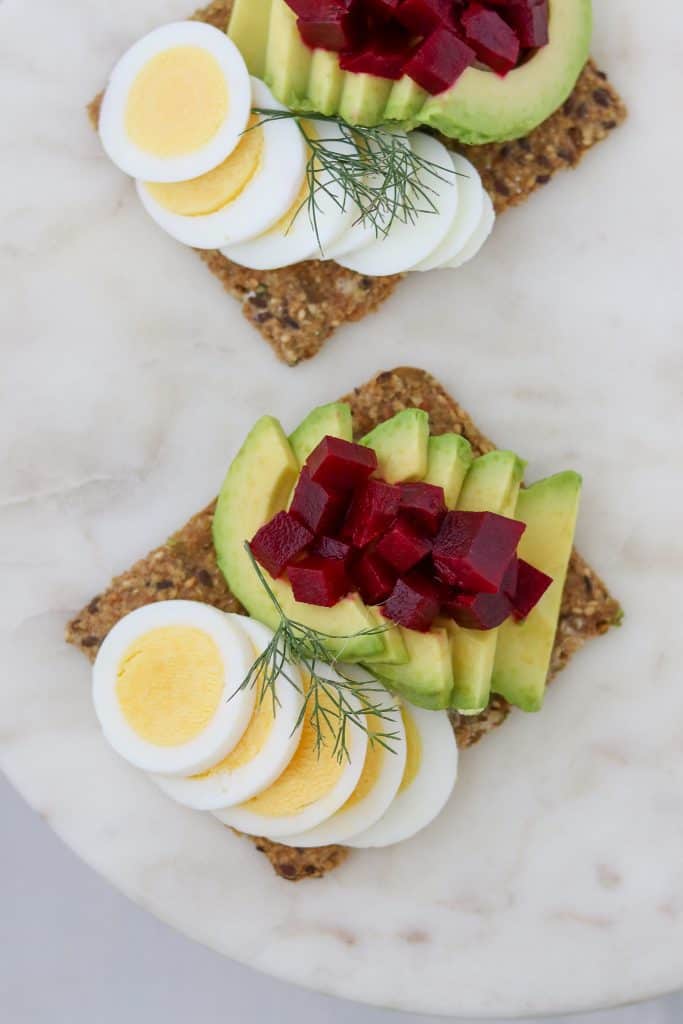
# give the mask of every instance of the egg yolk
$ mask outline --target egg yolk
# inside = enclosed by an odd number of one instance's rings
[[[147,191],[158,203],[171,213],[183,216],[201,216],[213,213],[227,206],[241,194],[254,177],[261,165],[264,145],[263,127],[257,127],[260,119],[256,116],[251,117],[249,128],[236,148],[221,165],[200,177],[184,182],[168,184],[147,183]]]
[[[168,626],[152,630],[136,639],[127,650],[118,667],[116,693],[121,711],[129,726],[146,742],[161,747],[179,746],[190,741],[203,732],[218,710],[224,691],[225,668],[221,654],[213,638],[203,630],[194,627]]]
[[[363,769],[358,784],[351,795],[341,809],[341,811],[350,809],[365,799],[376,785],[381,773],[386,752],[380,744],[369,742]],[[382,725],[381,720],[369,717],[368,726],[369,731],[381,731]]]
[[[404,707],[402,713],[406,734],[406,764],[399,792],[400,793],[406,790],[411,786],[418,774],[422,757],[422,744],[420,734],[413,717]]]
[[[308,714],[304,721],[300,743],[292,760],[281,776],[266,790],[241,806],[255,814],[271,817],[283,817],[299,813],[331,792],[340,780],[346,765],[338,761],[331,742],[323,747],[319,756],[316,747],[316,733]],[[321,704],[331,712],[335,705],[321,693]]]
[[[229,108],[228,88],[220,64],[212,54],[199,46],[178,46],[157,54],[142,69],[134,81],[129,93],[125,114],[125,129],[132,143],[145,152],[159,158],[169,158],[181,156],[200,150],[213,139],[225,121]]]
[[[193,777],[198,780],[207,779],[226,772],[233,772],[242,767],[249,764],[261,753],[267,742],[274,724],[274,717],[272,701],[267,697],[256,708],[246,731],[239,743],[221,762],[202,774]]]

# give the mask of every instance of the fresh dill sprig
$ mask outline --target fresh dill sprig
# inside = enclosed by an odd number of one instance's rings
[[[268,123],[285,119],[295,120],[308,148],[306,175],[309,187],[307,196],[292,218],[292,223],[305,207],[322,255],[324,256],[319,227],[321,197],[327,197],[343,212],[351,206],[359,211],[355,223],[370,224],[377,238],[386,237],[395,221],[412,224],[424,213],[438,214],[436,181],[448,182],[458,175],[453,166],[444,167],[417,154],[401,133],[396,133],[385,126],[374,127],[352,126],[339,117],[314,114],[315,120],[330,125],[330,135],[322,137],[308,128],[306,116],[287,110],[253,108],[260,120],[250,130]]]
[[[279,706],[277,691],[278,680],[283,679],[301,693],[300,681],[288,670],[290,665],[300,666],[309,680],[303,691],[304,700],[294,732],[307,718],[314,732],[317,757],[329,746],[338,761],[350,760],[349,731],[354,726],[364,730],[370,742],[394,754],[394,744],[401,740],[398,732],[381,729],[381,723],[390,722],[398,710],[397,706],[387,702],[387,691],[375,680],[354,680],[340,662],[343,656],[344,641],[383,633],[388,627],[364,630],[353,636],[345,636],[323,633],[287,616],[251,552],[249,545],[244,545],[260,582],[277,611],[280,621],[271,641],[255,661],[236,692],[256,687],[258,707],[270,700],[275,715]],[[326,646],[328,640],[342,641],[340,655],[331,656]],[[332,668],[328,675],[324,668]]]

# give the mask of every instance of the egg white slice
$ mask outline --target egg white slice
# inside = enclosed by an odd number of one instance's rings
[[[386,749],[376,741],[368,744],[364,768],[356,788],[344,805],[332,816],[313,829],[280,839],[281,843],[292,846],[315,847],[346,843],[351,837],[363,833],[377,822],[387,811],[397,794],[403,778],[406,764],[406,740],[404,723],[400,708],[396,709],[376,724],[375,728],[394,737],[389,743],[390,749]]]
[[[483,207],[481,219],[474,233],[466,244],[455,257],[442,264],[442,268],[456,269],[472,259],[477,255],[493,231],[496,218],[492,201],[488,193],[483,191]]]
[[[314,258],[327,258],[327,248],[349,228],[357,216],[355,205],[348,201],[341,186],[328,174],[321,174],[319,182],[322,187],[316,192],[318,235],[310,218],[307,203],[309,192],[307,177],[303,175],[299,183],[299,192],[291,207],[271,229],[240,244],[220,248],[222,254],[231,261],[254,270],[273,270]],[[348,151],[351,144],[338,138],[329,138],[329,126],[326,122],[310,120],[309,124],[321,140],[326,140],[328,148],[341,152]]]
[[[405,703],[403,711],[406,721],[408,752],[406,777],[399,792],[383,817],[365,831],[346,840],[345,845],[355,848],[386,847],[410,838],[430,824],[442,811],[452,792],[457,778],[458,750],[452,727],[446,712],[428,711]]]
[[[219,821],[246,834],[275,839],[312,829],[333,815],[349,798],[357,785],[364,765],[367,748],[367,734],[359,725],[349,724],[347,732],[349,758],[338,762],[330,741],[323,749],[318,759],[315,749],[315,733],[310,724],[310,710],[307,710],[299,748],[287,768],[271,787],[241,805],[214,812]],[[349,698],[355,709],[360,710],[360,702],[352,694]],[[321,790],[313,795],[313,786],[317,786]],[[326,778],[331,771],[332,779]]]
[[[253,649],[246,636],[225,614],[206,604],[188,601],[166,601],[145,606],[124,617],[111,631],[100,648],[93,670],[93,702],[104,736],[117,753],[141,770],[155,774],[186,776],[203,772],[226,756],[238,744],[251,719],[255,703],[255,690],[238,690],[254,660]],[[183,687],[192,668],[193,652],[183,648],[190,634],[209,648],[216,672],[197,680],[194,689]],[[174,726],[179,715],[189,722],[180,739],[170,740],[164,731],[173,715]],[[135,671],[149,674],[136,676]],[[209,687],[212,695],[207,704]]]
[[[410,137],[411,146],[419,157],[433,166],[435,173],[424,167],[419,176],[421,185],[438,212],[431,210],[427,199],[418,197],[416,201],[420,212],[410,221],[395,220],[386,236],[374,239],[362,248],[336,258],[340,265],[366,276],[381,276],[402,273],[410,270],[427,258],[440,246],[450,231],[458,210],[458,179],[454,172],[451,157],[447,149],[436,138],[415,131]]]
[[[259,704],[259,683],[256,682],[257,701],[251,721],[240,741],[224,760],[204,773],[186,778],[152,776],[162,790],[179,803],[198,810],[213,811],[246,801],[270,786],[283,772],[296,752],[303,728],[299,720],[303,703],[303,683],[298,667],[286,661],[285,670],[288,677],[280,676],[275,687],[277,703],[274,715],[270,694]],[[229,615],[234,625],[245,633],[253,645],[255,658],[260,656],[273,639],[273,631],[255,620],[244,616]]]
[[[112,72],[102,103],[99,122],[100,139],[109,157],[124,172],[137,179],[158,182],[179,182],[197,177],[218,166],[236,146],[250,116],[251,104],[251,84],[247,68],[241,53],[225,33],[207,24],[196,22],[175,22],[155,30],[136,43],[121,59]],[[205,51],[217,63],[225,83],[228,101],[225,115],[212,137],[206,142],[188,152],[161,156],[145,150],[131,138],[126,126],[126,113],[131,92],[139,76],[154,58],[180,47],[193,47]]]
[[[457,214],[448,235],[432,254],[415,267],[415,271],[425,271],[441,267],[457,256],[472,237],[480,223],[484,208],[484,190],[479,173],[473,165],[460,154],[450,151],[450,157],[457,175],[459,198]]]
[[[243,242],[268,230],[290,209],[300,190],[306,163],[306,145],[294,119],[281,119],[264,122],[257,130],[262,132],[263,145],[259,164],[254,174],[234,199],[212,213],[187,216],[172,212],[154,197],[154,186],[142,181],[136,183],[138,194],[146,211],[160,227],[179,242],[200,249],[214,249]],[[253,106],[262,109],[285,110],[260,80],[252,78]],[[208,173],[217,174],[217,168]]]

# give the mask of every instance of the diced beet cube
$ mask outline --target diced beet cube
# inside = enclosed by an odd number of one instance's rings
[[[289,513],[284,511],[277,514],[271,521],[260,528],[250,543],[251,550],[256,560],[274,578],[280,577],[287,566],[303,552],[314,539],[312,532]]]
[[[335,538],[326,536],[318,539],[313,545],[311,549],[311,554],[327,559],[332,559],[341,560],[348,568],[353,551],[351,546]]]
[[[400,490],[398,486],[388,484],[378,479],[370,479],[355,492],[342,531],[343,538],[350,541],[353,546],[358,549],[364,548],[384,533],[393,523],[399,511],[400,499]]]
[[[423,483],[404,483],[400,485],[401,491],[401,511],[409,516],[414,523],[429,536],[433,536],[437,533],[446,514],[444,492],[442,488],[431,484]]]
[[[453,0],[403,0],[395,13],[398,21],[416,35],[426,36],[440,26],[456,27],[453,12],[454,7]]]
[[[516,33],[521,47],[525,49],[531,48],[536,49],[543,47],[549,42],[549,13],[548,0],[541,0],[534,3],[529,0],[517,0],[517,2],[509,2],[501,13]]]
[[[520,43],[515,32],[497,11],[487,9],[477,2],[470,4],[461,16],[461,24],[465,32],[466,40],[481,61],[498,73],[504,75],[517,65],[520,53]]]
[[[376,550],[379,555],[402,575],[410,571],[431,552],[431,542],[419,533],[407,518],[399,517],[378,542]]]
[[[510,595],[512,603],[512,613],[515,619],[520,621],[526,618],[536,606],[553,582],[553,579],[520,558],[518,565],[518,575],[514,592]]]
[[[377,469],[377,457],[373,449],[352,443],[342,439],[329,436],[323,439],[309,457],[306,463],[306,467],[312,480],[334,490],[351,490],[365,482]]]
[[[309,47],[337,51],[351,48],[358,37],[358,19],[354,10],[354,0],[318,0],[314,3],[309,0],[286,0],[298,16],[298,28],[302,39]]]
[[[499,627],[510,615],[512,611],[512,604],[510,600],[503,592],[492,594],[485,593],[473,594],[460,593],[453,596],[449,601],[444,604],[444,610],[463,628],[478,630],[487,630]]]
[[[369,13],[383,19],[393,19],[397,11],[403,0],[366,0],[366,7]]]
[[[511,561],[509,566],[505,573],[500,590],[512,601],[518,585],[520,559],[515,555]]]
[[[438,28],[427,37],[404,67],[404,73],[410,77],[420,86],[434,96],[450,88],[476,59],[475,51],[448,28]]]
[[[407,628],[422,632],[428,631],[440,610],[442,592],[435,582],[416,572],[414,572],[397,581],[395,588],[383,608],[386,617]]]
[[[433,545],[433,561],[440,578],[447,584],[472,593],[495,593],[500,590],[505,575],[515,554],[519,540],[525,529],[524,523],[489,512],[456,512],[448,512]]]
[[[332,607],[348,593],[352,585],[343,562],[337,559],[327,559],[316,556],[309,556],[289,566],[288,573],[295,599],[303,603],[326,607]]]
[[[415,49],[414,41],[408,31],[396,25],[383,25],[379,30],[368,36],[361,50],[340,54],[340,67],[344,70],[356,73],[366,73],[393,80],[397,80],[402,77],[405,64],[410,58]]]
[[[293,515],[317,536],[336,532],[345,514],[348,502],[347,497],[339,491],[335,491],[311,480],[308,470],[304,467],[299,478],[289,511]]]
[[[394,589],[397,579],[397,572],[383,561],[374,549],[367,549],[359,555],[352,564],[351,571],[352,578],[365,604],[370,605],[378,604],[386,600]]]

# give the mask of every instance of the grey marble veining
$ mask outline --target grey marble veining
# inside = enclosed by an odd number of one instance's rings
[[[293,371],[279,364],[192,254],[168,241],[141,213],[132,188],[103,158],[81,109],[125,45],[156,24],[187,13],[187,0],[47,3],[3,0],[0,4],[0,321],[2,325],[0,385],[0,764],[16,787],[78,854],[128,896],[191,938],[276,977],[381,1006],[383,1010],[331,1009],[371,1021],[390,1020],[388,1008],[495,1017],[609,1006],[676,988],[683,982],[683,692],[681,681],[682,335],[680,291],[681,213],[673,174],[682,150],[673,102],[682,93],[678,3],[659,0],[655,39],[636,0],[607,0],[597,5],[596,53],[630,101],[632,118],[574,174],[563,176],[501,222],[480,260],[452,276],[434,273],[406,282],[374,318],[345,329],[316,360]],[[88,699],[88,668],[80,655],[62,645],[63,622],[114,575],[161,540],[213,495],[240,440],[257,414],[271,411],[292,428],[314,400],[330,400],[380,369],[408,362],[435,372],[491,436],[530,459],[529,478],[574,465],[586,479],[579,543],[625,605],[626,626],[583,652],[552,691],[542,716],[515,715],[501,733],[466,755],[456,797],[430,832],[392,851],[360,853],[322,884],[292,887],[274,878],[263,859],[210,821],[174,806],[104,747]],[[150,921],[139,926],[163,942],[185,943]],[[120,913],[99,888],[103,915]],[[74,918],[66,887],[60,914]],[[236,979],[247,975],[221,963],[219,968]]]

